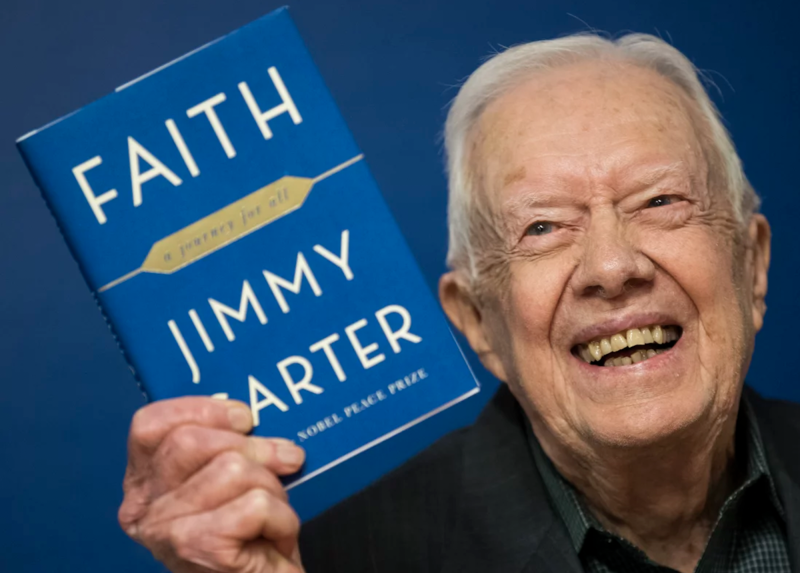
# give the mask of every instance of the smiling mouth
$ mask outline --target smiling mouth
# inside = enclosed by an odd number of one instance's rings
[[[600,337],[586,343],[579,344],[573,347],[572,353],[586,363],[597,366],[625,366],[645,361],[657,355],[667,351],[675,345],[682,335],[682,330],[680,326],[670,325],[665,326],[653,325],[648,327],[628,329],[606,337]]]

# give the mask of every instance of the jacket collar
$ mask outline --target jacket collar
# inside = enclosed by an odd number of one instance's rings
[[[524,414],[508,388],[503,384],[469,432],[463,450],[459,518],[444,569],[444,573],[480,573],[497,570],[513,573],[579,573],[583,570],[565,527],[550,504],[542,479],[535,467],[527,442]],[[746,386],[744,396],[756,418],[764,447],[767,463],[785,513],[789,553],[793,572],[800,573],[800,453],[797,442],[800,432],[800,406],[786,402],[768,401]]]
[[[448,573],[474,573],[489,571],[552,573],[581,573],[581,565],[562,522],[553,511],[540,476],[535,466],[526,440],[524,414],[509,390],[503,385],[466,436],[462,456],[462,482],[460,486],[459,518],[444,569]]]
[[[785,516],[787,528],[787,541],[792,571],[800,573],[800,452],[798,448],[797,441],[800,436],[800,406],[787,402],[765,400],[752,389],[745,387],[744,394],[752,412],[756,417],[761,434],[766,457]]]

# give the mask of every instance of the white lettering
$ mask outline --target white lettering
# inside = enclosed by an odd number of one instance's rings
[[[348,281],[353,279],[353,274],[349,264],[349,230],[344,230],[341,235],[340,255],[338,257],[320,245],[316,245],[313,247],[314,251],[321,255],[342,270],[345,277]]]
[[[72,169],[73,174],[77,181],[99,224],[105,224],[107,220],[106,216],[100,206],[116,198],[118,194],[116,189],[111,189],[96,197],[87,180],[85,173],[90,170],[102,164],[102,158],[98,155],[77,166]]]
[[[398,305],[389,305],[374,313],[386,337],[395,353],[399,353],[401,349],[398,339],[404,339],[415,344],[423,340],[419,336],[409,332],[411,321],[410,313],[403,307]],[[402,318],[403,322],[399,329],[395,331],[392,330],[386,318],[387,314],[399,314]]]
[[[265,112],[261,110],[254,98],[246,82],[239,82],[238,87],[249,109],[261,131],[265,140],[271,139],[273,135],[271,130],[268,125],[268,121],[284,113],[289,113],[292,120],[295,125],[302,123],[302,118],[282,80],[275,66],[268,68],[269,75],[283,103],[270,109]]]
[[[165,124],[178,150],[192,177],[197,177],[200,173],[196,163],[173,119],[168,119]]]
[[[192,380],[195,384],[200,382],[200,372],[196,362],[181,333],[174,320],[168,321],[168,325],[181,351],[184,358],[189,366],[192,373]]]
[[[385,359],[385,355],[381,353],[369,358],[369,354],[378,350],[378,343],[373,343],[363,347],[355,332],[367,325],[366,319],[362,319],[344,328],[346,333],[364,369],[368,369],[376,365]]]
[[[331,347],[331,344],[339,340],[339,335],[335,333],[311,345],[309,349],[313,354],[322,348],[339,381],[342,382],[346,380],[346,376],[336,356]]]
[[[215,348],[206,330],[195,309],[190,309],[188,313],[195,327],[203,342],[205,347],[208,352],[213,352]]]
[[[252,414],[254,428],[260,424],[260,411],[271,405],[275,406],[282,412],[288,411],[288,406],[276,396],[253,376],[248,377],[250,400],[250,406]],[[259,401],[259,394],[266,397]]]
[[[182,180],[159,160],[133,138],[128,136],[128,142],[131,182],[133,195],[133,203],[135,207],[142,204],[142,197],[141,188],[142,184],[160,175],[166,178],[174,186],[178,186],[182,184]],[[140,173],[140,158],[145,160],[152,168],[143,173]]]
[[[300,356],[291,356],[279,362],[277,367],[296,404],[302,404],[303,400],[299,390],[305,390],[315,394],[321,394],[324,390],[320,387],[310,383],[313,375],[313,368],[310,362],[306,359]],[[300,365],[304,370],[303,378],[298,382],[294,381],[291,375],[288,371],[288,367],[293,364]]]
[[[224,93],[219,93],[211,98],[187,110],[187,116],[190,118],[196,117],[202,113],[205,114],[228,158],[232,158],[236,156],[236,152],[213,107],[227,100]]]
[[[235,340],[235,336],[225,316],[230,316],[240,322],[244,322],[247,312],[248,302],[252,305],[253,309],[262,325],[267,323],[267,318],[262,309],[248,281],[244,279],[240,303],[239,310],[237,311],[209,297],[208,301],[228,340],[231,341]]]
[[[291,283],[285,279],[267,271],[263,271],[264,276],[269,285],[271,290],[283,313],[288,313],[290,309],[281,290],[281,287],[295,294],[299,294],[303,275],[305,276],[312,290],[317,297],[323,294],[305,258],[302,253],[298,253],[294,279]]]

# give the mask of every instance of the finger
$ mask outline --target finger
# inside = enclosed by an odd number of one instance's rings
[[[182,559],[176,562],[175,557],[161,560],[172,570],[177,570],[188,562],[203,567],[203,571],[255,571],[267,573],[305,573],[300,564],[299,551],[296,556],[290,559],[285,557],[271,542],[260,539],[239,544],[224,540],[218,545],[207,545],[191,550],[188,555],[191,559]]]
[[[188,424],[197,425],[226,430],[230,430],[244,434],[252,430],[252,416],[249,409],[244,403],[231,400],[222,401],[206,397],[185,397],[155,402],[138,410],[133,418],[129,435],[129,464],[134,465],[154,452],[171,430],[181,425]]]
[[[175,552],[184,560],[201,564],[210,568],[218,567],[224,570],[243,570],[245,565],[255,570],[261,570],[267,567],[254,567],[251,560],[262,560],[262,565],[273,564],[289,565],[296,548],[300,524],[298,517],[287,503],[264,490],[253,489],[225,505],[212,511],[180,518],[170,522],[169,541]],[[263,539],[270,542],[280,555],[265,551],[268,545],[251,542]]]
[[[223,429],[243,432],[251,428],[252,422],[250,411],[244,403],[232,401],[223,401],[202,397],[187,397],[153,403],[138,410],[132,421],[129,435],[128,462],[123,483],[125,497],[117,515],[120,524],[129,535],[136,538],[136,522],[146,513],[148,505],[153,499],[151,461],[153,453],[172,429],[188,423]]]
[[[176,519],[187,515],[207,512],[223,505],[254,489],[262,489],[287,503],[288,497],[281,483],[274,473],[248,459],[238,452],[226,451],[214,458],[209,464],[193,475],[181,486],[155,500],[148,512],[147,519],[159,521]]]
[[[248,437],[234,432],[192,425],[183,425],[172,430],[164,439],[152,457],[152,470],[153,482],[151,490],[153,496],[157,496],[177,487],[221,453],[227,451],[234,451],[279,475],[291,474],[299,470],[304,460],[304,451],[289,440],[274,438]]]
[[[126,475],[124,486],[125,496],[118,512],[118,519],[122,528],[132,537],[137,538],[136,523],[148,513],[154,500],[179,487],[223,452],[230,452],[246,460],[250,460],[270,473],[285,475],[298,471],[304,460],[304,451],[289,440],[277,438],[246,437],[233,432],[189,425],[176,427],[164,440],[155,454],[149,467],[135,475]],[[252,486],[263,485],[267,490],[267,482],[258,482]],[[234,469],[234,478],[238,472]]]

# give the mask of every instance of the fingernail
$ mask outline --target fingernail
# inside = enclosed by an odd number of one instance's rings
[[[244,433],[249,432],[252,428],[252,415],[249,409],[244,405],[233,402],[229,404],[228,415],[232,429],[236,431]]]
[[[293,466],[300,465],[303,461],[305,457],[305,453],[304,450],[290,442],[282,442],[277,445],[277,451],[276,453],[278,458],[282,463]]]

